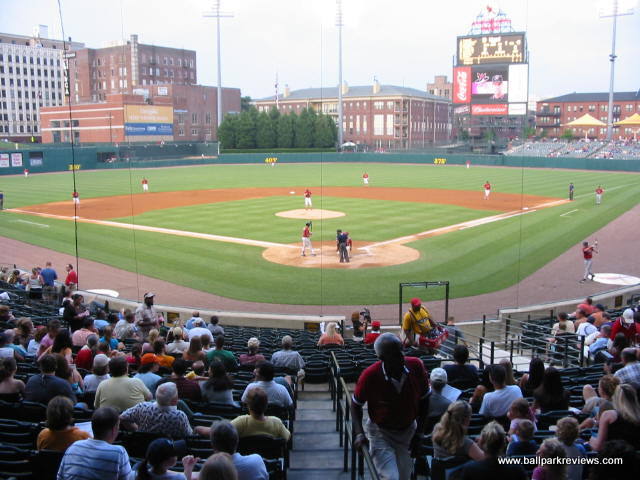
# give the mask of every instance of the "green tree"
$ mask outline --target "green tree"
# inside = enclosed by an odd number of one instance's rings
[[[255,148],[256,142],[256,124],[255,115],[249,110],[241,113],[239,117],[237,130],[236,143],[236,148],[241,149],[248,149]]]
[[[548,133],[547,129],[544,129],[544,128],[540,130],[539,137],[542,138],[546,138],[548,134]]]
[[[315,123],[314,144],[315,147],[322,148],[334,147],[337,139],[337,127],[331,117],[327,115],[319,115],[316,119]]]
[[[227,149],[232,149],[236,148],[237,136],[238,118],[238,114],[226,114],[218,129],[218,140],[221,144],[221,147]]]
[[[272,148],[276,146],[276,135],[272,120],[266,112],[261,112],[258,116],[256,124],[256,148]]]
[[[277,126],[277,146],[280,148],[292,148],[294,140],[294,134],[295,112],[287,115],[280,115],[278,119]]]
[[[277,145],[278,143],[277,137],[278,127],[279,120],[281,116],[280,112],[273,105],[268,113],[272,126],[272,127],[274,134],[274,145]]]
[[[252,107],[251,103],[252,99],[250,96],[244,96],[242,97],[241,98],[241,112],[247,111],[251,109]]]
[[[536,129],[533,127],[528,126],[523,129],[523,137],[526,138],[530,138],[536,135]]]
[[[468,141],[470,137],[468,130],[462,129],[460,130],[459,131],[458,136],[459,140],[464,141]]]
[[[561,138],[569,140],[571,140],[574,138],[574,134],[572,129],[565,129],[561,136]]]
[[[307,109],[303,109],[299,117],[295,126],[295,136],[294,145],[298,148],[309,148],[313,146],[314,115]]]

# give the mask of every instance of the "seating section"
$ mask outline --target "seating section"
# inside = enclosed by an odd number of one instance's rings
[[[548,139],[550,140],[529,141],[516,145],[504,152],[504,155],[513,156],[552,157],[585,158],[622,159],[636,159],[640,158],[640,142],[633,140],[620,140],[609,142],[604,141],[579,139],[568,142],[561,139]]]

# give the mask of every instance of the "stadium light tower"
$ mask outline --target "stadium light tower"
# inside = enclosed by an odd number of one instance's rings
[[[635,0],[607,0],[600,3],[600,18],[613,18],[612,43],[611,55],[609,55],[610,61],[610,81],[608,107],[607,132],[607,141],[611,141],[613,133],[613,111],[614,89],[614,75],[616,55],[615,53],[616,39],[617,16],[632,15],[634,6]]]
[[[225,13],[220,10],[221,4],[221,0],[215,0],[212,11],[203,13],[203,17],[216,18],[217,30],[217,126],[219,127],[222,120],[222,91],[221,68],[221,46],[220,23],[220,18],[229,18],[233,16],[231,13]]]
[[[338,146],[340,150],[343,143],[343,112],[342,89],[343,80],[342,79],[342,29],[343,25],[342,0],[336,0],[336,25],[338,28],[338,78],[339,82],[338,87]]]

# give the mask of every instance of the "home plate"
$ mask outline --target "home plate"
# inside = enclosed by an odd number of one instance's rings
[[[629,286],[633,285],[640,284],[640,278],[633,276],[623,274],[609,273],[597,273],[594,277],[594,281],[600,283],[614,285],[618,285]]]

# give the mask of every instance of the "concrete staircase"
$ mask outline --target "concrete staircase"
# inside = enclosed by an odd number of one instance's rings
[[[332,403],[327,383],[323,384],[305,384],[305,391],[299,391],[294,429],[293,449],[290,453],[290,467],[288,471],[288,480],[332,480],[336,479],[345,480],[351,478],[351,474],[343,471],[343,451],[339,444],[339,435],[335,428],[336,415],[332,410]]]

